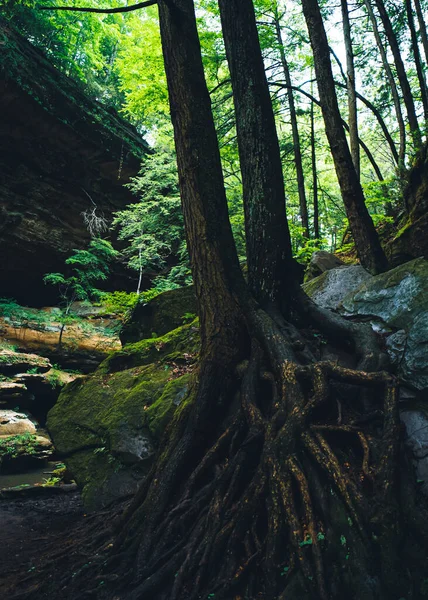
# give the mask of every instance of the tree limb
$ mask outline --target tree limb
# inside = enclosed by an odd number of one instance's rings
[[[128,6],[102,9],[102,8],[60,6],[37,6],[37,9],[42,10],[59,10],[66,11],[83,12],[103,14],[126,13],[153,5],[157,4],[157,0],[147,0]]]

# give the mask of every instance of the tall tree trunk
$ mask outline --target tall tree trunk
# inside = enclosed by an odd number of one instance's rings
[[[312,174],[313,206],[314,239],[320,239],[319,218],[318,185],[316,155],[315,125],[314,114],[314,102],[311,102],[310,120],[311,124],[311,156]]]
[[[380,36],[379,30],[376,18],[371,4],[371,0],[364,0],[365,5],[371,22],[374,35],[379,51],[384,69],[387,77],[393,100],[396,118],[399,130],[400,143],[399,156],[399,166],[400,170],[404,170],[406,150],[406,134],[405,125],[402,113],[401,103],[396,84],[395,79],[388,61],[387,54]]]
[[[424,114],[425,130],[426,130],[428,122],[428,97],[425,76],[421,60],[417,35],[415,27],[414,19],[411,0],[405,0],[406,11],[408,24],[411,36],[411,45],[415,63],[419,84]]]
[[[371,218],[366,208],[364,195],[353,164],[343,127],[336,95],[330,57],[329,47],[320,10],[316,0],[302,0],[303,10],[308,29],[314,57],[314,63],[319,92],[321,107],[324,119],[326,132],[333,158],[338,179],[350,226],[355,242],[358,255],[363,266],[371,272],[376,273],[384,271],[387,267],[387,261]]]
[[[238,312],[236,298],[233,290],[239,282],[244,285],[229,220],[217,138],[211,111],[211,103],[204,76],[192,0],[175,0],[171,2],[159,2],[159,13],[165,68],[167,77],[171,115],[174,131],[183,214],[201,325],[202,347],[202,356],[216,351],[235,353]],[[185,38],[188,43],[178,43]],[[175,76],[179,70],[181,77]],[[191,105],[193,114],[188,111]]]
[[[360,179],[360,159],[358,133],[357,106],[357,102],[355,82],[355,77],[354,58],[352,45],[351,28],[347,0],[341,0],[342,19],[343,25],[343,31],[346,53],[346,65],[347,67],[346,78],[348,105],[348,119],[350,135],[350,149],[353,162],[358,179]]]
[[[250,289],[257,300],[263,304],[285,298],[284,273],[293,273],[293,263],[290,236],[285,213],[285,193],[280,153],[273,110],[259,43],[252,0],[218,0],[227,57],[231,76],[235,109],[239,152],[243,186],[243,196],[246,227],[248,278]]]
[[[428,37],[426,25],[424,17],[421,6],[420,0],[414,0],[417,17],[418,18],[419,30],[424,50],[425,58],[426,65],[428,65]]]
[[[408,120],[415,150],[417,150],[421,147],[422,141],[413,98],[409,82],[407,77],[405,67],[401,55],[398,40],[389,17],[383,0],[375,0],[384,29],[394,58],[394,62],[396,69],[402,92],[403,98],[406,108]]]
[[[303,168],[297,119],[294,96],[293,92],[289,67],[286,58],[282,36],[279,14],[276,6],[274,12],[274,22],[282,67],[287,87],[287,94],[292,132],[294,159],[296,171],[299,200],[300,214],[302,226],[304,230],[304,237],[310,238],[309,227],[309,221]]]

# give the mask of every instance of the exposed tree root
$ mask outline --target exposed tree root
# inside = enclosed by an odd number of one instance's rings
[[[118,534],[92,561],[92,568],[65,585],[64,598],[77,597],[84,588],[95,598],[194,600],[201,598],[244,599],[350,598],[387,599],[406,597],[409,576],[398,566],[399,548],[400,507],[398,490],[399,434],[397,381],[388,373],[347,369],[331,362],[311,362],[302,366],[294,360],[290,341],[275,321],[252,316],[258,338],[253,340],[250,357],[224,375],[218,370],[224,365],[203,364],[195,398],[177,414],[156,465],[132,503],[115,524]],[[341,399],[340,425],[334,388],[336,382],[365,390],[365,402],[354,392]],[[366,419],[366,394],[370,393],[374,419]]]

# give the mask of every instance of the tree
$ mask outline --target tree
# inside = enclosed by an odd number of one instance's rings
[[[152,273],[155,277],[154,286],[165,289],[189,283],[190,277],[187,252],[185,245],[183,221],[179,191],[175,153],[168,144],[144,160],[140,173],[128,186],[135,194],[140,196],[140,201],[115,214],[112,227],[118,228],[119,239],[128,241],[123,253],[127,258],[129,267],[138,272],[137,294],[140,294],[143,274]]]
[[[107,279],[110,263],[118,256],[118,252],[114,249],[109,241],[94,237],[91,241],[87,250],[76,250],[64,263],[70,268],[71,274],[55,273],[49,273],[44,276],[44,282],[57,287],[59,292],[61,313],[59,320],[61,325],[57,349],[61,349],[63,334],[66,327],[74,321],[72,306],[77,301],[84,301],[97,300],[102,296],[102,292],[94,284]]]
[[[400,563],[400,506],[396,488],[399,435],[397,386],[393,377],[381,372],[352,371],[329,362],[319,362],[297,327],[302,318],[319,323],[351,345],[364,369],[376,368],[379,356],[376,339],[369,326],[352,324],[316,307],[299,291],[287,241],[272,256],[274,263],[271,268],[254,239],[247,285],[241,272],[229,222],[217,140],[205,81],[192,0],[166,0],[159,3],[161,34],[175,139],[185,227],[200,314],[201,350],[199,373],[166,434],[154,467],[118,523],[109,556],[99,551],[85,567],[60,590],[64,597],[77,597],[80,586],[88,586],[87,595],[112,597],[123,592],[128,598],[193,599],[202,597],[331,598],[355,597],[372,599],[404,596],[408,588],[407,569],[414,569],[415,557]],[[272,108],[266,101],[267,82],[262,78],[256,26],[251,0],[221,0],[222,21],[236,98],[235,104],[241,135],[257,131],[265,118],[270,129]],[[266,239],[270,251],[270,232],[276,242],[277,227],[270,210],[284,223],[285,209],[279,189],[273,197],[265,177],[268,167],[279,186],[277,139],[262,139],[262,146],[270,155],[258,158],[257,198],[247,194],[247,232]],[[347,388],[339,424],[331,380],[374,389],[384,413],[375,426],[367,425],[365,409]],[[240,142],[242,151],[253,151],[257,141],[250,138]],[[414,513],[408,505],[402,516],[410,528]],[[253,178],[248,172],[241,153],[242,177]],[[258,85],[253,88],[241,80],[245,74]],[[113,588],[100,590],[99,582],[112,581]],[[427,527],[418,529],[426,544]],[[261,206],[252,212],[256,198]],[[93,577],[98,568],[103,579]],[[259,274],[264,285],[254,279]]]
[[[319,92],[321,107],[324,119],[326,132],[329,142],[342,195],[358,255],[363,266],[373,273],[378,273],[384,271],[388,265],[372,221],[365,205],[364,195],[355,170],[343,128],[337,100],[331,66],[329,47],[319,6],[317,0],[303,0],[302,4],[314,56],[314,63]]]

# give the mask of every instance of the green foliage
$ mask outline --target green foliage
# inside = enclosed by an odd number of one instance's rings
[[[6,437],[7,438],[0,439],[0,465],[5,458],[13,459],[22,454],[33,455],[37,453],[37,436],[29,433],[25,433]]]
[[[99,300],[104,293],[95,286],[96,283],[107,279],[111,262],[115,260],[119,253],[114,249],[109,241],[94,237],[91,241],[87,250],[77,250],[65,261],[69,274],[51,273],[45,275],[44,282],[57,287],[61,301],[61,314],[57,317],[62,326],[59,337],[59,346],[61,346],[62,335],[65,327],[74,323],[78,320],[72,311],[72,304],[79,300],[84,301]],[[92,327],[89,323],[85,327]]]
[[[156,153],[146,158],[139,174],[128,187],[140,197],[140,201],[115,214],[113,225],[118,228],[119,238],[128,242],[128,246],[124,251],[128,261],[128,266],[141,274],[148,271],[154,272],[157,276],[154,282],[154,287],[162,291],[190,283],[190,271],[184,236],[184,228],[178,184],[178,179],[175,155],[170,145],[166,144],[158,149]]]
[[[99,238],[94,238],[90,243],[87,250],[75,250],[73,255],[66,259],[65,264],[70,267],[71,275],[67,275],[60,273],[50,273],[45,275],[44,282],[57,287],[64,305],[69,308],[72,303],[78,300],[88,301],[101,298],[102,292],[94,285],[100,281],[106,280],[108,275],[110,264],[118,255],[118,251],[114,250],[110,242]]]
[[[113,314],[121,319],[125,319],[138,301],[139,296],[135,293],[130,293],[123,291],[114,291],[114,292],[103,293],[101,304],[104,310],[99,314]]]

